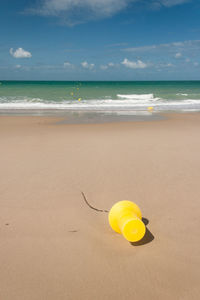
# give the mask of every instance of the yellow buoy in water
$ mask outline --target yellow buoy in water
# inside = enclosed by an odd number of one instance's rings
[[[111,209],[109,213],[109,223],[112,229],[118,233],[123,234],[124,238],[131,242],[136,242],[140,240],[144,237],[146,231],[146,227],[142,221],[142,215],[139,207],[134,203],[130,201],[126,200],[118,202],[111,208]]]
[[[152,107],[148,107],[148,108],[149,111],[153,111],[154,108]]]

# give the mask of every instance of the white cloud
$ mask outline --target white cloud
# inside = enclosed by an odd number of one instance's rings
[[[167,63],[165,64],[161,64],[157,66],[159,67],[170,68],[175,66],[171,63]]]
[[[161,45],[151,45],[149,46],[134,47],[121,49],[124,51],[131,52],[135,52],[139,51],[139,52],[143,51],[147,51],[155,49],[159,46]]]
[[[172,44],[171,42],[172,46],[180,47],[184,46],[184,42],[173,42]],[[167,45],[167,44],[166,43],[166,45]]]
[[[183,55],[179,52],[175,54],[175,58],[179,58]]]
[[[23,67],[22,66],[18,64],[16,66],[15,64],[15,69],[19,69]]]
[[[110,17],[116,14],[125,9],[131,4],[139,2],[145,2],[142,0],[38,0],[39,5],[33,8],[27,10],[27,12],[34,14],[45,16],[52,16],[61,17],[64,22],[68,25],[73,25],[83,23],[89,20],[93,20]],[[191,0],[149,0],[148,4],[153,5],[157,4],[158,8],[164,6],[168,7],[181,4],[182,4]]]
[[[200,47],[200,40],[186,40],[188,41],[179,42],[175,42],[163,44],[151,45],[127,48],[122,49],[122,51],[131,52],[146,52],[160,50],[170,49],[170,51],[175,51],[177,52],[180,48],[180,50],[189,49],[199,49]]]
[[[115,64],[111,62],[109,62],[109,63],[105,65],[101,65],[100,68],[103,70],[107,70],[108,68],[112,68],[118,65],[119,64]]]
[[[90,64],[86,61],[85,61],[81,63],[81,66],[86,69],[92,70],[95,66],[94,64]]]
[[[83,23],[89,20],[94,20],[108,17],[112,16],[117,13],[126,8],[129,3],[138,0],[40,0],[40,4],[38,7],[27,10],[30,13],[45,16],[52,16],[61,17],[64,22],[68,25],[74,25],[78,24]]]
[[[190,0],[162,0],[161,3],[162,4],[167,7],[169,7],[182,4],[188,2],[190,2]]]
[[[108,66],[106,65],[101,65],[100,68],[102,70],[107,70],[108,68]]]
[[[64,68],[73,68],[75,66],[69,62],[64,62],[64,65],[63,63]]]
[[[199,66],[199,63],[198,62],[194,62],[194,66]]]
[[[25,51],[23,48],[19,48],[14,51],[12,47],[9,52],[10,52],[11,55],[15,58],[31,58],[32,56],[32,55],[29,51]]]
[[[171,69],[175,67],[175,65],[171,63],[158,63],[154,64],[155,69],[159,70],[160,71],[164,69],[166,70],[167,69]]]
[[[129,43],[122,42],[120,43],[111,44],[104,46],[108,48],[117,47],[127,46],[128,44]]]
[[[123,64],[125,67],[133,69],[143,69],[148,67],[148,65],[140,60],[135,61],[131,61],[126,58],[125,58],[123,62],[120,63]]]
[[[187,58],[186,57],[185,62],[189,63],[191,61],[189,60],[191,59]]]

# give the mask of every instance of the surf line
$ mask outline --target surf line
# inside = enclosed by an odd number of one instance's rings
[[[96,208],[91,205],[90,204],[87,199],[84,193],[84,192],[81,191],[81,193],[85,202],[89,208],[90,208],[98,212],[102,212],[105,213],[103,212],[108,213],[109,211],[108,210],[104,210]]]

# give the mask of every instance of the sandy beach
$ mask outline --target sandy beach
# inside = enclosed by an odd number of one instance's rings
[[[200,275],[200,138],[200,113],[170,114],[165,119],[143,122],[125,122],[98,124],[65,124],[60,117],[28,117],[0,116],[0,123],[0,288],[0,300],[17,300],[134,299],[164,299],[179,300],[198,299],[200,291],[199,281]],[[108,214],[94,211],[87,206],[80,192],[84,192],[89,202],[95,207],[108,210],[118,201],[127,199],[135,202],[140,206],[148,228],[147,235],[143,241],[137,245],[129,243],[120,235],[112,231],[108,223]]]

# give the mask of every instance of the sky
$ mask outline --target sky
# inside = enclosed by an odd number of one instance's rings
[[[0,80],[200,80],[200,0],[194,0],[0,0]]]

